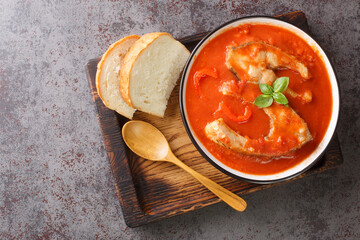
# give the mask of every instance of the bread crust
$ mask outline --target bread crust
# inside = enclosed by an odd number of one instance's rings
[[[133,66],[137,59],[144,50],[159,37],[165,35],[172,37],[169,33],[159,32],[154,32],[148,33],[140,37],[129,50],[125,56],[124,55],[123,63],[122,67],[120,71],[120,91],[123,98],[128,105],[134,108],[137,108],[133,104],[131,100],[130,93],[130,76]]]
[[[137,35],[131,35],[125,37],[110,45],[106,52],[103,55],[97,66],[96,79],[95,78],[96,87],[98,94],[101,99],[106,107],[112,109],[108,102],[105,100],[101,93],[101,89],[100,85],[101,77],[100,79],[102,69],[106,59],[107,59],[108,55],[111,54],[114,49],[125,42],[126,41],[130,39],[138,40],[141,37]]]

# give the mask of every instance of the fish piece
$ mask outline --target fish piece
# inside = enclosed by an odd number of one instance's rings
[[[276,80],[276,76],[273,70],[285,68],[297,71],[305,79],[309,79],[310,75],[307,67],[293,56],[286,53],[275,46],[259,42],[251,42],[235,47],[230,47],[227,53],[226,60],[226,66],[242,81],[246,80],[252,83],[265,83],[271,85]]]
[[[219,87],[219,91],[224,95],[231,96],[239,99],[241,96],[243,88],[245,83],[243,82],[238,82],[234,80],[228,80],[222,82]]]
[[[298,93],[293,90],[289,88],[288,88],[283,92],[294,98],[298,98],[299,99],[304,103],[308,103],[312,101],[312,92],[308,90],[306,90],[302,93]]]
[[[205,128],[205,135],[212,141],[231,150],[245,154],[250,155],[274,157],[284,155],[299,148],[312,139],[312,136],[305,121],[292,109],[279,104],[273,104],[273,105],[264,109],[265,113],[270,117],[270,130],[268,135],[263,138],[253,139],[239,134],[233,130],[226,124],[222,118],[216,120],[207,124]]]
[[[220,84],[219,89],[219,90],[223,95],[230,96],[234,97],[238,99],[243,99],[243,95],[242,93],[244,86],[244,82],[237,82],[233,80],[227,80],[229,81],[224,81]],[[297,98],[297,99],[301,100],[302,103],[308,103],[312,101],[312,92],[309,90],[305,90],[304,92],[300,93],[296,92],[290,88],[288,86],[284,92],[284,93],[293,98]]]
[[[226,64],[229,69],[240,79],[242,80],[241,82],[247,81],[254,84],[265,83],[271,85],[277,78],[274,72],[275,69],[287,68],[299,72],[304,79],[309,79],[310,75],[306,66],[295,58],[295,57],[284,52],[280,49],[271,45],[259,42],[250,42],[237,47],[231,47],[227,53]],[[312,101],[312,93],[308,90],[301,94],[296,92],[288,87],[285,92],[291,97],[300,99],[304,103],[308,103]],[[230,87],[226,92],[223,91],[224,95],[235,95]]]

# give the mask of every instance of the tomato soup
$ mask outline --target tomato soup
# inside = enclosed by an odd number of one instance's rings
[[[185,95],[186,107],[189,122],[196,135],[209,152],[224,164],[231,168],[245,173],[257,175],[267,175],[282,172],[298,164],[315,150],[325,135],[330,122],[332,111],[332,97],[330,80],[323,61],[316,51],[302,39],[290,31],[279,27],[259,24],[245,24],[225,31],[208,42],[196,56],[189,72]],[[269,116],[265,114],[264,109],[256,106],[252,103],[246,106],[239,101],[236,97],[225,95],[219,90],[224,81],[243,82],[226,67],[226,55],[229,47],[239,46],[251,42],[261,42],[277,47],[286,53],[293,56],[307,67],[311,77],[307,79],[302,78],[298,72],[284,68],[275,71],[276,77],[289,76],[289,88],[296,92],[301,93],[305,91],[310,91],[313,99],[307,103],[284,93],[289,102],[289,106],[306,122],[313,139],[300,148],[281,156],[272,157],[247,155],[230,150],[211,141],[206,135],[204,130],[207,124],[222,117],[226,124],[238,134],[254,139],[260,139],[266,137],[270,130],[270,121]],[[261,94],[258,84],[243,83],[242,96],[248,99],[254,99]],[[230,115],[223,111],[217,111],[220,103],[225,104],[232,115],[239,116],[246,115],[247,110],[251,111],[251,116],[245,121],[239,122]],[[212,69],[206,76],[200,79],[195,75],[205,70]]]

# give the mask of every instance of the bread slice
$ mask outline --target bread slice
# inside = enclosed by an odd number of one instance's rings
[[[123,58],[130,48],[140,37],[136,35],[132,35],[123,38],[116,42],[112,44],[104,54],[101,59],[97,66],[96,81],[96,86],[98,94],[102,100],[105,106],[111,109],[128,118],[132,119],[135,109],[129,106],[123,99],[120,92],[119,80],[120,76],[120,71],[122,64]]]
[[[179,77],[190,54],[186,47],[174,39],[170,34],[166,33],[154,32],[156,33],[149,33],[144,35],[130,48],[129,52],[125,55],[120,73],[120,88],[123,99],[132,107],[147,113],[162,117],[164,116],[165,111],[169,97]]]

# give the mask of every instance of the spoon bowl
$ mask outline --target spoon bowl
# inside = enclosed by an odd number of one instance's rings
[[[169,151],[169,146],[167,141],[164,135],[156,128],[152,125],[148,123],[141,121],[133,120],[126,123],[123,127],[122,132],[123,138],[128,147],[139,156],[153,161],[162,160],[165,158]]]
[[[221,199],[237,211],[244,211],[247,205],[243,199],[195,171],[186,165],[175,156],[171,150],[169,145],[165,137],[157,128],[150,124],[142,121],[133,120],[128,122],[123,126],[122,133],[124,141],[129,148],[140,157],[150,160],[157,161],[165,161],[173,163],[185,170]]]

